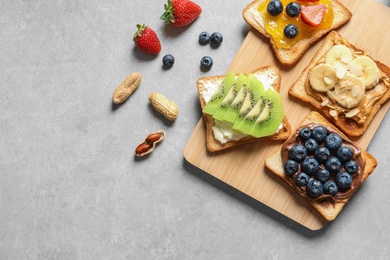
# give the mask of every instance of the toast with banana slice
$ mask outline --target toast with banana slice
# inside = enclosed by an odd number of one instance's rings
[[[375,60],[365,52],[352,44],[335,31],[331,31],[325,39],[323,44],[308,65],[289,90],[290,95],[305,103],[308,103],[323,114],[326,118],[338,127],[349,136],[361,136],[366,130],[372,121],[375,115],[380,108],[390,97],[390,68],[379,61]]]
[[[245,7],[242,14],[245,21],[268,39],[277,59],[284,65],[291,66],[298,62],[307,50],[312,45],[329,32],[338,28],[345,24],[351,19],[352,13],[342,4],[336,0],[325,0],[294,2],[300,5],[300,12],[291,18],[287,12],[286,4],[294,1],[281,0],[281,3],[286,6],[282,6],[281,13],[275,16],[271,15],[267,12],[268,4],[273,2],[273,0],[255,0]],[[291,35],[286,35],[284,28],[289,28],[286,26],[290,26],[296,34],[290,39]],[[317,12],[316,7],[320,7]],[[319,19],[320,23],[315,22]]]
[[[206,147],[209,152],[215,152],[245,144],[261,140],[285,140],[291,135],[291,126],[288,120],[285,116],[279,92],[281,79],[279,70],[272,66],[266,66],[258,69],[246,75],[239,73],[230,72],[225,75],[203,77],[198,79],[197,84],[198,94],[206,127]],[[274,94],[280,98],[273,98]]]
[[[265,167],[286,183],[293,190],[297,197],[301,197],[309,203],[328,221],[334,220],[346,204],[377,166],[377,161],[372,155],[358,147],[333,125],[318,113],[313,111],[304,118],[292,135],[286,142],[265,161]],[[311,145],[314,138],[318,146],[315,151],[309,151],[314,147]],[[329,141],[334,139],[335,135],[339,136],[339,142],[335,147],[335,143]],[[325,135],[320,135],[323,129],[325,129]],[[321,136],[326,140],[319,140]],[[332,160],[332,164],[327,162]]]

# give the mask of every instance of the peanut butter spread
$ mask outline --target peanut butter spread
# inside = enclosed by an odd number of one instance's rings
[[[300,195],[306,199],[318,201],[326,203],[335,204],[335,202],[347,202],[354,192],[359,188],[362,183],[362,178],[365,166],[365,163],[361,155],[361,150],[354,145],[352,141],[347,138],[346,136],[330,127],[329,126],[321,125],[327,129],[328,133],[337,133],[342,139],[342,145],[348,146],[352,151],[353,155],[352,160],[356,161],[358,165],[358,171],[352,175],[352,183],[350,187],[346,189],[339,189],[336,195],[333,196],[325,193],[317,197],[312,197],[307,194],[306,186],[297,186],[294,180],[296,175],[301,171],[300,165],[297,172],[292,176],[285,176],[288,182]],[[303,144],[304,142],[299,136],[299,130],[304,127],[307,127],[312,130],[316,126],[319,124],[309,124],[307,125],[301,126],[301,128],[297,130],[295,134],[290,137],[283,145],[281,149],[282,160],[284,165],[289,158],[289,151],[292,146],[298,144]],[[321,169],[325,168],[324,165],[319,164]],[[331,176],[329,180],[333,180],[335,176]],[[306,157],[310,157],[313,155],[309,155]],[[344,171],[342,167],[340,171]]]
[[[327,55],[329,53],[325,53],[309,71],[308,77],[306,78],[305,87],[307,94],[311,96],[321,103],[321,106],[329,108],[329,115],[336,119],[339,117],[343,117],[348,118],[354,121],[359,125],[364,125],[366,122],[375,105],[390,88],[390,79],[385,73],[378,69],[377,70],[379,81],[369,88],[365,86],[361,99],[357,104],[350,107],[340,105],[340,102],[335,101],[338,99],[336,91],[329,91],[319,92],[314,90],[310,83],[310,75],[314,68],[318,65],[326,63]],[[369,57],[362,51],[357,51],[349,47],[348,43],[343,39],[335,39],[335,45],[341,44],[347,46],[351,51],[352,55],[351,60],[364,56]],[[348,74],[356,74],[353,69],[349,70],[347,66],[344,67],[347,67],[343,73]],[[338,69],[336,68],[337,73],[339,73]]]

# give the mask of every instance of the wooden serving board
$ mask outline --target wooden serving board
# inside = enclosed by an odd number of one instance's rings
[[[328,222],[317,213],[305,200],[297,196],[290,187],[267,171],[264,166],[264,161],[284,142],[261,141],[217,153],[208,153],[206,149],[205,136],[205,124],[201,117],[184,150],[184,157],[190,163],[204,171],[297,222],[312,230],[319,230]],[[290,68],[281,66],[276,60],[266,38],[252,29],[248,34],[228,70],[232,70],[236,72],[248,73],[262,66],[273,65],[280,69],[282,80],[280,92],[283,98],[285,112],[294,130],[300,122],[312,109],[288,97],[288,90],[311,59],[321,45],[322,41],[311,47],[298,64]],[[365,51],[374,58],[390,66],[390,49],[387,45],[390,41],[390,34],[386,33],[390,30],[390,8],[371,0],[360,1],[350,0],[340,0],[353,14],[352,20],[337,31],[354,45]],[[379,111],[365,134],[358,139],[354,139],[363,149],[367,148],[388,109],[390,102],[387,102]]]

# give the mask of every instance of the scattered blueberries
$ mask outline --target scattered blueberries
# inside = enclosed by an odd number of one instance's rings
[[[324,194],[334,196],[339,192],[347,189],[351,187],[354,176],[359,170],[358,162],[354,158],[353,148],[348,145],[343,145],[343,140],[339,134],[332,132],[328,132],[327,128],[319,125],[312,127],[302,127],[297,133],[297,143],[292,145],[288,151],[288,159],[284,165],[284,171],[286,175],[291,177],[295,184],[300,187],[305,187],[308,196],[315,198]]]
[[[203,56],[200,62],[200,67],[203,69],[209,69],[211,68],[213,64],[213,60],[212,58],[208,56],[204,56],[204,58]]]
[[[298,162],[297,162],[293,160],[287,160],[285,164],[284,165],[284,170],[287,175],[291,176],[295,174],[298,170],[299,169],[299,165]]]
[[[201,45],[205,45],[210,43],[210,34],[208,32],[204,31],[205,32],[201,32],[199,36],[199,42]]]
[[[301,8],[299,4],[296,2],[290,2],[286,7],[286,11],[287,15],[291,17],[295,17],[299,15],[300,13]]]
[[[222,43],[223,39],[223,38],[222,34],[218,32],[215,32],[211,34],[210,39],[210,43],[214,45],[214,46],[218,46]]]
[[[282,13],[283,9],[283,5],[281,1],[277,0],[273,0],[275,1],[270,1],[267,6],[267,12],[272,16],[276,16]]]
[[[288,24],[284,29],[284,34],[286,38],[291,39],[295,38],[298,35],[299,31],[298,27],[296,25],[292,24]]]
[[[299,186],[306,186],[308,183],[310,178],[309,175],[304,172],[301,172],[297,174],[295,178],[295,183]]]
[[[169,68],[172,67],[175,61],[174,57],[170,54],[168,54],[164,56],[162,60],[163,64],[163,65],[165,68]]]

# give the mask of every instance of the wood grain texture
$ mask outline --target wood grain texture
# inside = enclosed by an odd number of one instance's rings
[[[216,153],[207,153],[205,141],[205,123],[200,119],[191,136],[184,150],[184,157],[190,163],[206,172],[306,227],[312,230],[319,230],[328,222],[323,218],[303,199],[299,197],[284,183],[265,170],[264,162],[283,142],[260,141],[255,143]],[[311,47],[298,64],[293,67],[283,67],[276,60],[266,38],[252,29],[248,34],[228,69],[237,72],[247,73],[265,65],[275,65],[280,69],[282,78],[281,91],[286,114],[293,128],[297,127],[299,123],[311,110],[308,106],[288,97],[288,89],[295,81],[299,75],[309,62],[321,45],[322,40]],[[344,0],[342,2],[353,14],[351,21],[337,31],[354,45],[365,51],[374,58],[390,66],[390,49],[386,43],[390,41],[390,34],[384,33],[390,29],[390,8],[371,0],[362,1]],[[366,149],[379,126],[388,109],[390,102],[387,102],[379,111],[367,131],[359,138],[352,139],[362,148]]]

